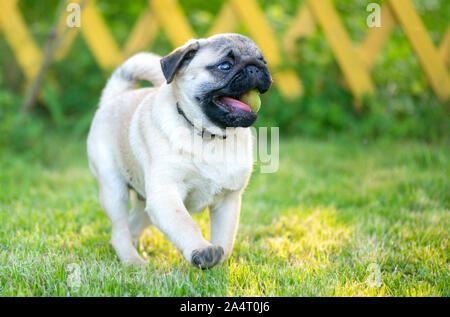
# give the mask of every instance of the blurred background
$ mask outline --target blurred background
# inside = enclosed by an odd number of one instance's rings
[[[449,88],[450,42],[450,1],[446,0],[125,0],[85,0],[79,28],[67,29],[66,4],[84,0],[0,0],[0,267],[0,296],[382,296],[449,296],[450,160]],[[191,270],[181,255],[155,227],[144,234],[142,254],[148,259],[148,266],[139,271],[129,270],[121,266],[110,243],[110,223],[100,207],[97,185],[89,170],[86,155],[86,137],[103,88],[113,69],[138,49],[165,55],[192,35],[204,38],[212,30],[240,32],[253,38],[264,52],[274,79],[274,86],[263,96],[257,126],[280,127],[280,163],[277,173],[259,173],[258,161],[244,195],[239,231],[232,257],[227,264],[210,271]],[[381,28],[370,28],[367,23],[369,3],[381,4]],[[74,262],[82,269],[81,287],[74,289],[70,285]],[[194,217],[208,237],[208,213]]]
[[[449,135],[448,101],[440,100],[431,88],[425,72],[402,27],[397,23],[377,57],[369,74],[375,89],[373,95],[364,95],[357,104],[346,83],[340,66],[321,27],[317,25],[308,36],[298,37],[291,45],[294,49],[288,54],[284,48],[283,42],[295,20],[300,8],[306,2],[301,0],[256,0],[265,20],[275,36],[282,61],[276,65],[276,70],[292,69],[301,81],[303,90],[300,96],[285,97],[276,85],[262,97],[263,104],[257,124],[261,126],[279,126],[281,137],[300,136],[319,138],[346,136],[368,139],[383,137],[406,139],[419,139],[429,142],[447,139]],[[14,151],[28,151],[31,145],[37,145],[45,134],[67,134],[80,139],[85,138],[103,87],[113,67],[100,67],[82,33],[78,32],[63,58],[50,61],[41,83],[37,100],[25,115],[21,109],[30,84],[18,62],[17,56],[0,27],[0,149],[8,148]],[[96,0],[95,7],[120,50],[124,47],[137,20],[149,6],[148,0],[120,1]],[[16,8],[36,45],[43,55],[49,38],[49,32],[58,19],[58,0],[37,1],[22,0],[17,2]],[[450,2],[445,0],[413,0],[412,3],[436,49],[440,46],[448,29],[450,18]],[[370,30],[366,22],[368,14],[366,8],[369,3],[383,3],[383,1],[349,0],[337,0],[332,2],[340,20],[355,47],[363,43]],[[195,34],[200,38],[208,34],[226,0],[178,0],[181,11]],[[162,55],[169,53],[174,47],[164,28],[160,26],[151,44],[143,49]],[[235,31],[243,34],[250,35],[244,23],[239,22]],[[8,16],[2,15],[4,25]]]

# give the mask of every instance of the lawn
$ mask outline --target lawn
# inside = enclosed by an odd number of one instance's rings
[[[189,266],[178,251],[153,227],[144,234],[142,253],[149,262],[145,268],[128,268],[120,264],[109,242],[110,225],[98,202],[97,186],[88,169],[83,138],[59,135],[42,137],[39,144],[21,155],[6,149],[0,156],[0,296],[293,296],[450,296],[449,258],[450,150],[447,142],[429,144],[418,141],[396,141],[384,139],[372,142],[350,139],[323,141],[299,138],[283,140],[280,149],[280,169],[276,174],[261,174],[257,166],[243,198],[240,228],[231,258],[223,265],[204,271]],[[194,217],[208,236],[208,217],[206,213]]]

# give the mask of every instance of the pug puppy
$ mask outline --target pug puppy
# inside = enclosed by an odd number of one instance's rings
[[[93,120],[87,140],[87,150],[90,170],[98,182],[101,207],[110,219],[112,226],[111,242],[121,261],[127,264],[145,264],[135,248],[145,227],[153,224],[179,249],[190,264],[205,269],[224,261],[230,256],[238,226],[242,193],[247,184],[253,165],[252,136],[249,127],[256,121],[257,114],[239,98],[249,91],[267,92],[272,81],[263,56],[255,43],[247,37],[236,34],[219,34],[206,39],[190,40],[184,45],[163,58],[150,53],[140,53],[132,57],[114,71],[102,93],[98,109]],[[190,213],[204,211],[209,206],[211,227],[210,241],[206,240]],[[147,80],[154,84],[152,88],[134,89],[138,80]],[[128,212],[130,196],[132,201],[132,209]],[[227,154],[224,158],[224,148],[228,149]]]

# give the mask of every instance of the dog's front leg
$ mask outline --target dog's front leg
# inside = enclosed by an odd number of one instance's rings
[[[200,229],[197,224],[190,215],[184,205],[176,183],[172,183],[166,179],[163,184],[160,182],[147,181],[147,203],[146,210],[152,223],[181,251],[188,262],[195,266],[203,268],[210,268],[220,262],[223,255],[223,251],[222,247],[214,245],[207,241],[203,236]],[[159,177],[155,179],[162,180]]]
[[[233,246],[238,226],[241,204],[241,191],[233,191],[225,194],[223,198],[217,203],[210,207],[211,229],[211,243],[221,246],[224,251],[224,256],[221,261],[225,261],[230,256]]]

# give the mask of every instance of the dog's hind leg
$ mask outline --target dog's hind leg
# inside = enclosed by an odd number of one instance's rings
[[[103,173],[99,179],[100,197],[100,202],[103,209],[110,219],[112,226],[111,242],[121,261],[126,264],[139,265],[146,263],[139,255],[132,242],[132,237],[128,225],[128,208],[129,196],[127,184],[123,181],[119,175],[116,175],[110,171],[107,171],[107,173]]]
[[[131,195],[132,207],[131,211],[129,215],[128,222],[129,228],[134,246],[138,248],[140,238],[143,232],[151,223],[148,215],[145,209],[145,200],[139,197],[137,193],[133,189],[130,192]]]

